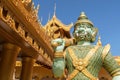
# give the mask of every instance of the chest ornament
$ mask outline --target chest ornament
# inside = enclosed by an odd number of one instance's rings
[[[75,59],[74,61],[73,59],[73,64],[76,69],[80,71],[81,71],[87,67],[88,63],[88,61],[86,61],[83,59]]]
[[[82,58],[78,59],[77,57],[72,49],[73,48],[70,48],[68,49],[70,57],[72,58],[72,62],[75,69],[73,71],[68,77],[67,80],[71,80],[73,78],[80,72],[81,72],[87,76],[90,80],[97,80],[99,79],[95,77],[86,69],[89,63],[89,61],[90,59],[97,50],[99,47],[100,46],[95,46],[95,47],[91,49],[85,57],[86,58],[80,59]]]

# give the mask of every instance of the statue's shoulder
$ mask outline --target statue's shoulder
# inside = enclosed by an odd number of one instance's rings
[[[75,45],[73,45],[68,47],[67,46],[66,50],[71,49],[77,48],[77,46]]]
[[[76,47],[76,45],[71,45],[73,46],[69,46],[65,49],[64,53],[64,57],[67,57],[68,55],[71,51],[72,49],[73,51]]]
[[[103,61],[105,57],[106,57],[110,50],[110,46],[111,48],[110,44],[108,44],[103,47],[102,56]]]
[[[65,49],[64,53],[67,54],[65,53],[69,52],[70,48],[72,50],[76,48],[76,46],[75,46],[71,45],[73,46],[69,46]]]

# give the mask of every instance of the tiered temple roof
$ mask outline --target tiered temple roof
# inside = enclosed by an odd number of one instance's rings
[[[56,16],[55,13],[50,21],[49,19],[47,23],[44,27],[44,28],[47,34],[51,39],[62,38],[71,38],[70,31],[71,27],[72,29],[73,24],[74,23],[72,23],[68,25],[63,24]]]

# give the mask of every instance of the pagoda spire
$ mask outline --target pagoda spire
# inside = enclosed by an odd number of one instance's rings
[[[102,46],[101,37],[99,35],[97,45]]]
[[[54,15],[52,16],[56,16],[56,2],[54,5]]]
[[[99,31],[98,34],[98,38],[97,45],[102,46],[101,38],[99,34]]]
[[[50,14],[49,12],[48,19],[48,23],[50,20]]]
[[[43,26],[42,23],[42,16],[39,20],[40,25]]]

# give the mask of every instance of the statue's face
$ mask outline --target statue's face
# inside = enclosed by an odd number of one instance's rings
[[[76,25],[74,30],[73,34],[77,42],[78,41],[88,41],[92,42],[96,39],[95,38],[97,31],[98,30],[89,24],[83,23],[85,24],[82,24]]]

